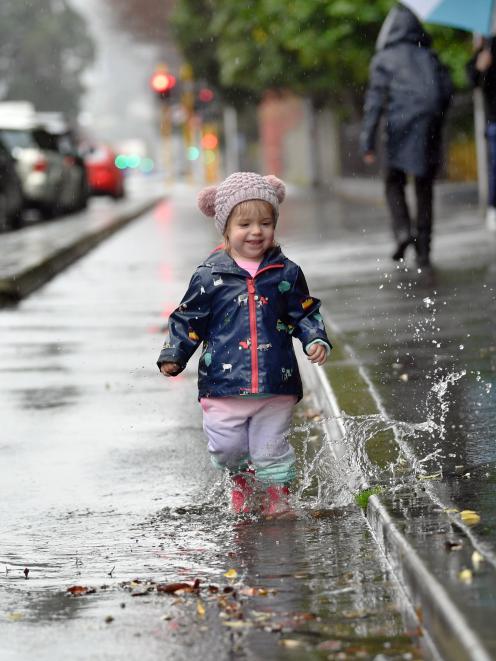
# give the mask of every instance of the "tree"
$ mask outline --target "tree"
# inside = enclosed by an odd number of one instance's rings
[[[38,110],[56,110],[65,112],[69,116],[76,116],[79,106],[79,101],[84,89],[81,79],[84,70],[94,59],[94,44],[88,33],[85,21],[65,0],[36,0],[35,4],[21,0],[4,0],[0,5],[0,96],[4,99],[31,101]]]
[[[214,0],[180,0],[175,6],[170,18],[171,33],[176,40],[185,58],[193,70],[195,79],[204,80],[228,103],[240,108],[249,101],[256,103],[260,97],[261,88],[252,84],[248,85],[239,80],[228,80],[223,77],[221,56],[222,36],[217,33],[215,25],[215,13],[218,9],[218,2]]]
[[[367,4],[360,0],[253,0],[241,3],[236,0],[178,0],[172,21],[179,44],[193,68],[207,78],[210,83],[225,88],[236,88],[258,95],[267,89],[288,89],[312,99],[315,107],[325,104],[349,108],[359,108],[368,76],[369,63],[373,55],[376,38],[388,10],[394,4],[393,0],[376,0]],[[470,49],[470,35],[445,28],[439,28],[434,31],[436,38],[442,42],[442,54],[450,65],[454,65],[457,83],[463,81],[463,67]]]

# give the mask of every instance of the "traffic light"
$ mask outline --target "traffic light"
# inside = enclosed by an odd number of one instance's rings
[[[170,94],[176,83],[176,78],[172,74],[168,73],[166,69],[160,68],[155,71],[150,81],[150,85],[153,91],[155,92],[159,99],[163,100],[169,98]]]
[[[204,87],[200,89],[198,93],[198,97],[199,101],[203,103],[207,103],[211,102],[214,98],[214,92],[210,89],[206,87]]]
[[[214,91],[210,88],[203,84],[200,84],[195,93],[195,99],[194,110],[200,115],[204,121],[212,120],[217,117],[219,110],[218,100]]]

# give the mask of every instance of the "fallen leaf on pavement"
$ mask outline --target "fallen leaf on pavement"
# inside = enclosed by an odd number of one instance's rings
[[[258,594],[258,590],[257,588],[249,587],[245,587],[241,589],[240,588],[239,592],[241,595],[248,596],[257,596]]]
[[[285,647],[289,649],[294,649],[303,646],[303,642],[299,640],[293,639],[281,639],[279,642],[280,645]]]
[[[468,584],[472,583],[472,577],[473,579],[472,571],[469,569],[463,569],[463,570],[459,572],[458,577],[460,581],[466,584]]]
[[[170,593],[174,593],[180,591],[180,590],[186,593],[189,592],[194,592],[198,590],[201,582],[197,578],[193,584],[184,582],[171,583],[167,584],[165,583],[157,584],[156,588],[157,592]]]
[[[197,613],[200,618],[204,618],[206,613],[206,610],[204,604],[200,601],[198,601],[196,607]]]
[[[267,596],[276,593],[276,590],[272,588],[256,587],[245,587],[241,589],[240,588],[239,593],[245,596]]]
[[[22,620],[24,617],[23,613],[17,612],[12,612],[7,614],[7,619],[13,622]]]
[[[95,588],[89,588],[85,586],[83,586],[76,585],[68,588],[67,587],[67,592],[68,592],[76,596],[86,594],[91,594],[96,592]]]
[[[477,571],[479,569],[480,565],[484,560],[484,558],[478,551],[474,551],[472,554],[471,558],[472,564],[474,568]]]
[[[463,544],[462,541],[458,540],[453,541],[449,540],[446,540],[444,544],[447,551],[454,551],[459,550],[463,548]]]
[[[476,512],[472,510],[464,510],[459,513],[462,521],[468,525],[477,525],[480,521],[480,515]]]
[[[228,571],[224,573],[224,576],[229,579],[235,579],[238,575],[237,571],[234,569],[229,569]]]
[[[250,613],[253,618],[257,620],[262,620],[271,619],[269,618],[273,616],[273,613],[269,612],[261,611],[251,611]]]
[[[240,620],[228,620],[221,623],[225,626],[227,626],[231,628],[236,629],[248,628],[252,626],[253,625],[249,622]]]
[[[170,593],[174,593],[180,590],[186,590],[192,588],[191,584],[187,583],[171,583],[169,584],[157,584],[156,588],[157,592]]]

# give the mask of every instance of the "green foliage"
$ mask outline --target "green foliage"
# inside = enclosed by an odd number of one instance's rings
[[[247,100],[258,101],[258,91],[254,91],[253,87],[245,87],[237,81],[233,84],[221,80],[221,72],[222,66],[219,51],[222,46],[222,36],[217,34],[213,27],[214,14],[217,4],[216,0],[179,0],[172,13],[169,26],[182,51],[185,58],[193,68],[195,78],[205,80],[219,92],[225,100],[236,106],[242,106]]]
[[[83,18],[64,0],[36,0],[35,4],[20,0],[3,0],[0,5],[0,98],[31,101],[38,110],[61,110],[70,115],[76,115],[82,91],[81,74],[94,58],[94,48]]]
[[[471,33],[442,26],[436,26],[432,25],[427,27],[429,32],[433,38],[433,47],[439,55],[442,61],[450,68],[455,86],[459,89],[467,88],[468,84],[466,73],[466,65],[472,54],[473,46],[473,38]]]
[[[219,88],[249,92],[256,98],[267,89],[288,89],[311,98],[316,106],[328,103],[338,106],[344,102],[359,107],[368,76],[369,64],[374,52],[375,42],[383,21],[394,0],[377,0],[367,3],[362,0],[250,0],[243,2],[236,0],[178,0],[171,21],[179,44],[197,74]],[[460,86],[464,85],[464,68],[470,52],[470,35],[446,28],[437,28],[432,31],[443,59],[453,70],[456,83]]]

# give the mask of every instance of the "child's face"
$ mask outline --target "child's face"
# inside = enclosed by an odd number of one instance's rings
[[[272,209],[270,205],[261,201],[250,201],[236,206],[229,219],[225,234],[229,248],[230,253],[233,258],[252,260],[258,260],[262,258],[266,251],[272,247],[274,243],[275,226]]]

